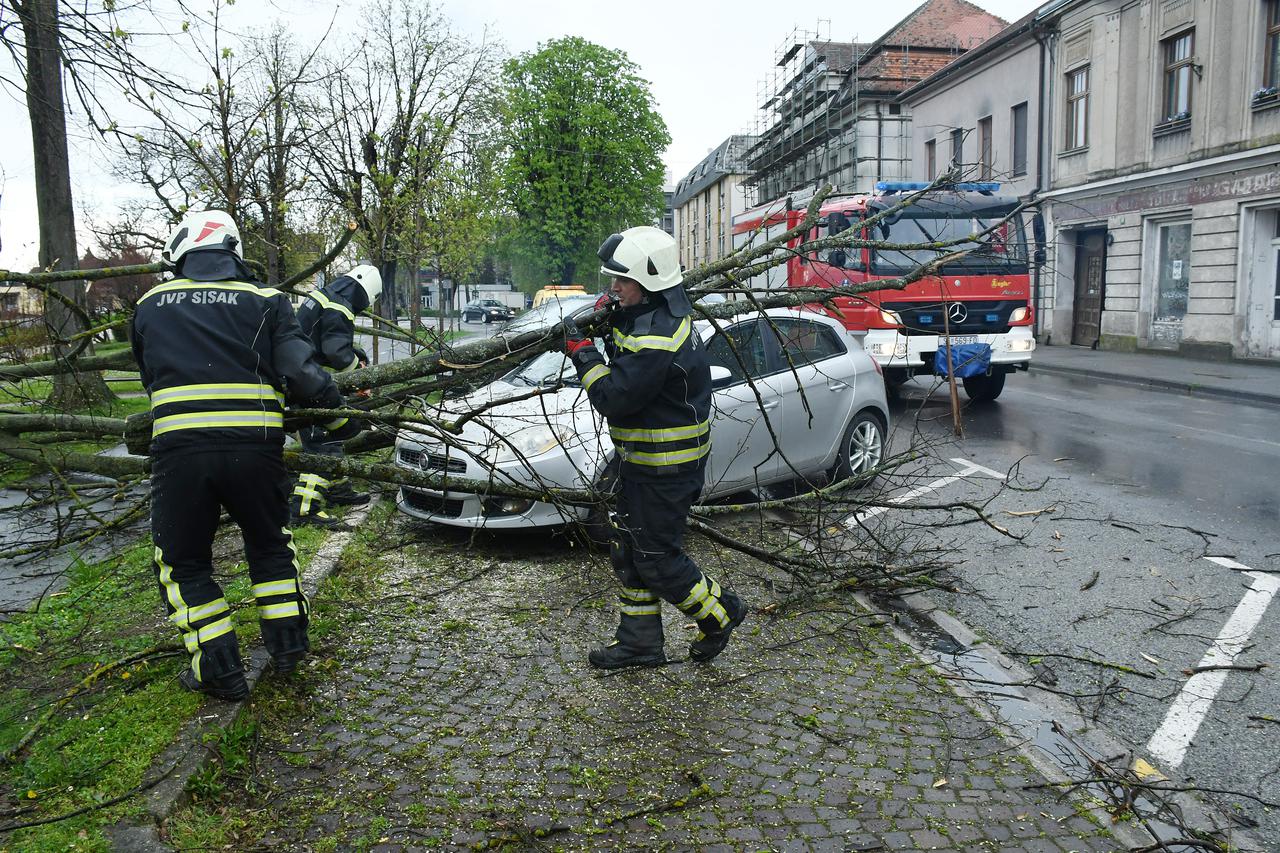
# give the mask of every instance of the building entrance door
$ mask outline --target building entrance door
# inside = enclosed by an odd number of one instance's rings
[[[1106,243],[1106,228],[1076,231],[1075,283],[1071,343],[1096,348],[1100,337],[1101,315],[1103,309],[1105,289]]]
[[[1248,295],[1246,325],[1243,345],[1244,355],[1251,358],[1280,359],[1280,209],[1257,210],[1253,215],[1251,234],[1247,232],[1245,244],[1252,250],[1246,253],[1247,267],[1245,274]]]

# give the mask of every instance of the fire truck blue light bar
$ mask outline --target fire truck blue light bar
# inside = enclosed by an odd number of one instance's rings
[[[990,193],[997,192],[1002,184],[998,182],[963,182],[959,183],[938,185],[938,189],[943,190]],[[930,187],[930,182],[912,182],[885,181],[876,183],[875,190],[880,193],[908,192],[924,190]]]

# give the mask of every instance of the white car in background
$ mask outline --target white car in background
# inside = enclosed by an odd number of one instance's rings
[[[712,363],[713,389],[712,443],[702,501],[791,480],[863,473],[879,465],[885,456],[889,419],[883,378],[878,367],[840,323],[822,314],[797,309],[774,309],[719,322],[719,331],[707,321],[695,321]],[[490,405],[447,442],[410,429],[401,430],[394,447],[397,466],[497,485],[507,483],[537,489],[553,488],[584,489],[602,484],[613,451],[606,420],[593,409],[566,355],[546,351],[466,398],[444,404],[451,413]],[[503,496],[485,489],[435,490],[401,487],[397,506],[408,515],[439,524],[469,528],[510,529],[545,527],[592,521],[592,508]],[[434,413],[446,421],[455,415]]]

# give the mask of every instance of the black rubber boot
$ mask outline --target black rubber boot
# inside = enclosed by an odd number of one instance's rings
[[[723,590],[719,599],[730,619],[727,625],[717,630],[707,631],[699,622],[699,638],[690,644],[689,655],[690,659],[696,662],[710,661],[721,653],[728,644],[732,631],[743,622],[748,612],[748,607],[736,594],[728,590]]]
[[[356,492],[346,480],[334,485],[331,485],[323,490],[325,499],[329,505],[343,505],[358,506],[368,504],[371,498],[369,493]]]
[[[275,673],[281,677],[288,678],[292,676],[306,656],[305,650],[273,657],[272,658],[272,668]]]
[[[236,701],[246,698],[249,693],[249,689],[243,671],[239,671],[214,679],[199,681],[189,667],[179,674],[179,680],[183,687],[189,691],[201,693],[220,699],[230,701]]]
[[[591,650],[588,656],[590,664],[595,668],[611,670],[629,667],[658,666],[666,663],[665,651],[660,647],[656,649],[634,649],[615,640],[608,645]]]

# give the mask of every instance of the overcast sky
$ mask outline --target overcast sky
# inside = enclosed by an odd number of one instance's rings
[[[664,158],[674,184],[728,135],[754,129],[760,84],[773,68],[776,50],[798,29],[840,41],[874,41],[914,8],[915,4],[869,0],[812,3],[808,16],[799,17],[800,4],[747,0],[731,3],[682,0],[616,0],[606,3],[584,0],[440,0],[439,5],[458,31],[478,37],[486,27],[512,54],[528,51],[551,39],[573,34],[627,53],[649,82],[673,140]],[[0,155],[4,193],[0,199],[0,268],[26,269],[35,264],[38,250],[29,130],[24,103],[10,95],[0,95],[0,120],[10,129]],[[350,34],[343,24],[358,17],[359,4],[319,0],[240,0],[230,12],[240,26],[259,26],[277,17],[286,20],[302,45],[320,38],[336,13],[338,22],[328,40],[340,42]],[[135,191],[115,184],[100,170],[101,152],[88,143],[83,132],[73,127],[73,188],[80,222],[85,207],[101,218],[108,218],[117,200]],[[976,0],[976,4],[1009,22],[1021,18],[1044,0]]]

